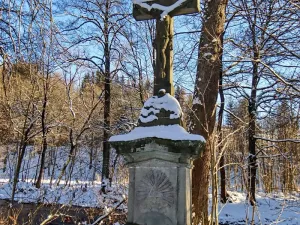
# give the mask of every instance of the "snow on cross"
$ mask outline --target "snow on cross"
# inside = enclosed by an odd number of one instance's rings
[[[157,9],[162,11],[161,16],[161,20],[166,17],[165,16],[169,15],[169,13],[177,8],[185,2],[188,0],[179,0],[169,6],[165,6],[155,3],[151,5],[146,2],[152,2],[148,0],[133,0],[133,3],[139,5],[144,8],[150,11],[153,9]]]
[[[162,21],[167,15],[173,16],[178,15],[189,14],[197,12],[199,12],[199,0],[144,0],[133,0],[134,8],[134,16],[136,20],[142,20],[151,19],[159,17]],[[158,11],[160,13],[158,13],[154,11]]]

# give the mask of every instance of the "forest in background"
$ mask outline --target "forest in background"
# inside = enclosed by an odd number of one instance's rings
[[[67,160],[59,170],[59,177],[54,181],[58,186],[74,160],[81,156],[76,154],[79,149],[86,148],[90,158],[90,167],[94,167],[92,158],[101,154],[103,161],[101,171],[103,180],[111,178],[109,137],[116,134],[129,132],[135,125],[141,108],[145,100],[153,94],[153,73],[156,54],[153,45],[155,37],[155,21],[136,22],[131,15],[132,8],[130,0],[91,0],[73,1],[39,0],[35,1],[3,0],[0,4],[0,132],[2,170],[6,169],[5,164],[11,153],[17,158],[11,181],[13,185],[12,200],[18,182],[21,178],[22,166],[26,149],[34,145],[34,154],[39,156],[34,183],[37,189],[42,186],[49,151],[55,147],[65,146],[68,150]],[[257,188],[266,192],[281,191],[286,193],[299,192],[300,178],[299,156],[300,70],[300,3],[294,0],[232,0],[228,1],[202,1],[200,15],[181,16],[175,18],[174,53],[174,74],[175,96],[182,106],[188,130],[197,134],[198,106],[203,107],[212,90],[206,88],[210,74],[206,71],[207,77],[201,77],[202,66],[207,65],[207,71],[212,70],[217,73],[218,101],[210,107],[217,121],[208,119],[209,130],[199,132],[214,143],[206,159],[211,167],[197,169],[211,173],[209,184],[220,189],[221,201],[226,202],[228,197],[226,190],[234,189],[249,193],[250,201],[254,205]],[[204,24],[211,22],[211,11],[219,5],[226,7],[224,17],[224,29],[219,32],[212,30],[205,41],[202,35]],[[205,89],[207,95],[199,93]]]

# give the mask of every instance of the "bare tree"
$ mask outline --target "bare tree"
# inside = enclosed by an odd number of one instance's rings
[[[111,80],[119,69],[120,57],[120,53],[115,45],[120,43],[122,38],[120,37],[128,15],[124,9],[126,6],[126,2],[120,1],[103,0],[99,1],[89,1],[67,2],[67,10],[73,19],[64,31],[64,33],[68,34],[72,41],[71,47],[81,45],[85,43],[94,43],[98,50],[88,54],[74,55],[72,61],[81,60],[89,63],[97,69],[104,78],[104,100],[103,123],[103,156],[102,177],[103,181],[109,178],[109,169],[110,149],[108,141],[111,134]],[[75,13],[79,10],[80,13]]]
[[[76,151],[81,140],[84,134],[91,128],[90,123],[91,125],[91,120],[94,114],[102,102],[102,98],[103,90],[99,97],[95,96],[96,92],[94,92],[92,96],[91,101],[87,102],[84,96],[80,95],[74,88],[75,83],[77,76],[78,78],[79,69],[74,73],[64,73],[65,81],[65,88],[68,107],[70,118],[68,116],[64,126],[68,129],[68,137],[70,146],[69,147],[69,152],[68,157],[61,170],[60,174],[57,179],[56,184],[59,185],[62,179],[66,174],[66,169],[72,161],[72,168],[73,166],[76,155]],[[84,110],[78,115],[78,108],[84,106]],[[68,180],[67,178],[66,183],[67,185]]]
[[[228,94],[247,99],[248,103],[248,173],[248,198],[251,204],[255,205],[257,162],[258,152],[256,148],[257,143],[256,138],[259,126],[258,121],[261,118],[259,112],[270,113],[276,102],[285,98],[292,88],[296,93],[298,84],[295,72],[298,68],[292,61],[299,58],[299,48],[294,46],[300,41],[294,39],[292,33],[300,28],[292,22],[297,18],[289,4],[284,1],[245,1],[239,2],[232,1],[229,5],[235,14],[234,22],[232,22],[233,29],[239,27],[244,36],[232,36],[228,37],[228,43],[225,48],[227,52],[232,51],[228,55],[227,71],[224,78],[227,85]],[[278,87],[282,84],[288,88],[283,91]],[[289,69],[292,73],[287,72],[287,68],[284,64],[290,64]],[[280,74],[275,73],[276,70],[281,70]],[[245,21],[246,23],[242,25],[239,21]],[[229,33],[231,29],[229,26]]]
[[[216,104],[218,92],[220,69],[222,63],[220,60],[220,54],[222,53],[221,36],[224,30],[225,16],[225,12],[227,1],[219,0],[221,1],[209,1],[205,2],[204,20],[202,27],[199,47],[198,64],[195,88],[193,100],[193,114],[189,125],[189,129],[192,133],[196,133],[204,136],[207,142],[206,144],[206,148],[201,158],[194,161],[192,195],[193,207],[193,212],[195,212],[194,223],[197,224],[201,223],[205,224],[209,224],[208,219],[208,195],[210,163],[214,143],[212,135],[214,130],[216,117]]]

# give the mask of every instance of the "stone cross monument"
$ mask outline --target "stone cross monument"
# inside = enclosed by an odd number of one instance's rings
[[[198,11],[199,0],[134,0],[134,17],[138,20],[156,18],[157,22],[157,33],[155,45],[157,51],[154,88],[154,93],[158,95],[150,98],[145,102],[140,114],[137,127],[127,134],[114,136],[109,139],[112,146],[116,149],[118,153],[123,155],[129,168],[129,185],[127,225],[191,225],[192,221],[191,214],[192,210],[191,205],[191,172],[193,159],[199,156],[205,145],[205,141],[203,137],[199,135],[190,134],[185,130],[182,118],[183,114],[180,106],[177,100],[172,96],[173,92],[172,77],[172,53],[173,21],[172,16]]]
[[[154,47],[156,50],[156,61],[154,75],[154,94],[157,94],[160,89],[165,89],[167,93],[174,95],[173,78],[173,37],[174,33],[173,28],[173,16],[194,13],[199,11],[200,4],[198,0],[133,0],[133,15],[136,20],[156,19],[156,38],[154,42]]]

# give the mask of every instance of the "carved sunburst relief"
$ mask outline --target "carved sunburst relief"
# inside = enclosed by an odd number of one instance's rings
[[[174,203],[174,199],[175,195],[174,192],[174,188],[171,182],[165,173],[161,171],[152,169],[148,172],[147,172],[139,184],[136,193],[139,204],[143,204],[144,208],[149,210],[154,209],[161,209],[167,207],[171,207]]]

